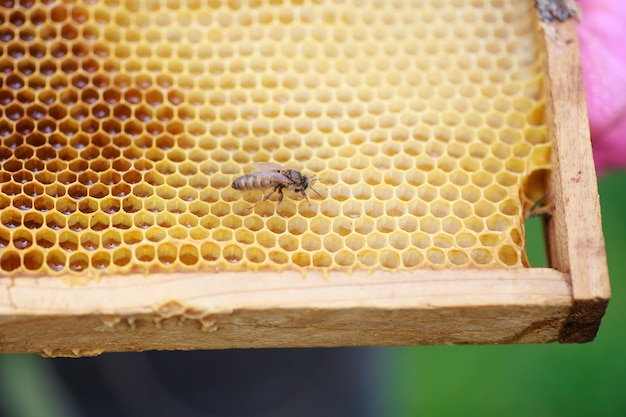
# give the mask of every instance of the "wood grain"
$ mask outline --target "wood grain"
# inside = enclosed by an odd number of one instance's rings
[[[552,266],[570,277],[574,302],[572,310],[559,338],[560,342],[583,342],[593,340],[596,334],[610,298],[610,289],[601,219],[598,190],[591,145],[575,21],[555,24],[555,34],[546,37],[549,97],[548,106],[548,130],[553,143],[553,168],[552,187],[554,199],[554,214],[548,221],[547,228],[550,244],[550,262]]]
[[[114,277],[73,287],[59,278],[39,279],[24,278],[0,281],[0,352],[35,352],[47,356],[76,356],[97,354],[104,351],[135,351],[151,349],[211,349],[259,347],[450,344],[538,343],[555,341],[571,306],[570,288],[565,275],[550,269],[522,269],[509,271],[422,271],[415,273],[392,273],[339,275],[327,277],[312,273],[303,279],[298,273],[220,274],[184,274]]]

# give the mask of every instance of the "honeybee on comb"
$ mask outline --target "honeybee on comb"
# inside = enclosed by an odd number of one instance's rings
[[[285,189],[301,193],[310,205],[310,201],[306,193],[306,189],[310,189],[318,195],[322,197],[316,190],[311,187],[312,183],[318,180],[296,170],[287,168],[276,163],[266,162],[258,162],[253,164],[253,171],[235,179],[231,185],[234,189],[243,191],[271,189],[271,191],[264,195],[261,200],[253,204],[250,209],[254,208],[257,204],[270,198],[274,193],[278,192],[278,202],[277,209],[279,208],[284,196],[282,191]]]

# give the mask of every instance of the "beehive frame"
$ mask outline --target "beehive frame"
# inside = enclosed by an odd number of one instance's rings
[[[594,338],[609,297],[609,290],[594,173],[588,134],[574,23],[555,24],[556,35],[545,39],[548,79],[548,133],[553,142],[551,186],[553,190],[554,214],[545,221],[552,269],[527,269],[521,268],[377,271],[329,272],[330,278],[318,270],[309,270],[304,278],[299,271],[243,273],[239,272],[164,272],[151,275],[102,276],[97,280],[72,280],[72,285],[63,277],[9,277],[0,281],[0,322],[2,326],[1,350],[7,352],[35,352],[49,356],[67,355],[72,356],[92,355],[105,351],[160,349],[202,349],[206,348],[483,343],[583,342]]]

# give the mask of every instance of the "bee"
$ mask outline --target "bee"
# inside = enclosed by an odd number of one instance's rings
[[[306,193],[309,188],[319,196],[322,197],[315,189],[311,187],[312,183],[319,180],[302,173],[296,170],[287,168],[275,163],[267,162],[258,162],[253,164],[253,171],[235,179],[231,185],[234,189],[243,191],[268,189],[271,188],[271,191],[264,195],[261,200],[252,205],[250,209],[254,208],[257,204],[270,198],[274,193],[278,192],[278,201],[277,210],[283,199],[283,190],[286,189],[301,193],[310,205],[310,201]]]

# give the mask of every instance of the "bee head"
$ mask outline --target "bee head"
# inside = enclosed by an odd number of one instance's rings
[[[320,181],[320,179],[318,178],[312,178],[308,176],[305,177],[306,185],[302,188],[305,189],[309,188],[319,196],[322,197],[320,193],[318,191],[311,187],[311,185],[315,182]]]

